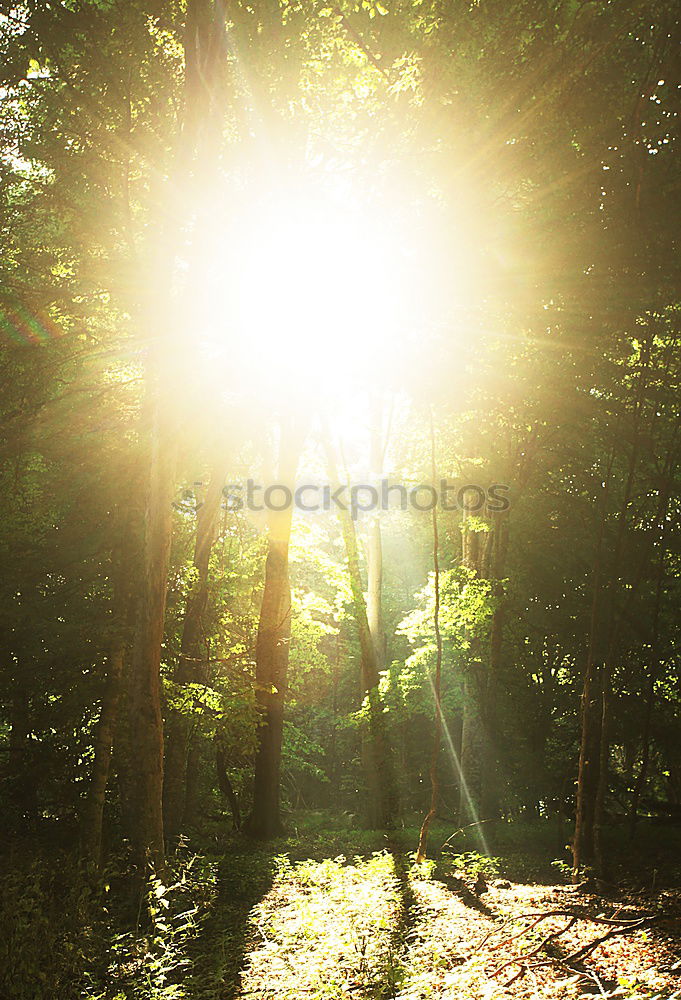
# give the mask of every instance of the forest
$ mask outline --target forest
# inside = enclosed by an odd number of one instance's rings
[[[673,1000],[681,995],[681,255],[681,10],[673,0],[15,0],[0,3],[0,561],[0,998],[10,1000],[503,1000]]]

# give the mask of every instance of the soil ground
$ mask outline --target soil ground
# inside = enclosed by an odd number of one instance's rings
[[[572,999],[595,996],[668,1000],[681,996],[681,860],[678,831],[646,833],[634,851],[623,842],[612,842],[609,883],[569,884],[561,829],[508,827],[489,832],[484,843],[478,833],[451,837],[452,829],[438,824],[431,833],[432,860],[416,867],[412,853],[417,840],[417,829],[402,829],[389,836],[352,830],[331,830],[307,816],[288,838],[260,848],[234,837],[224,843],[226,854],[219,863],[215,895],[189,948],[187,967],[180,986],[188,1000],[317,1000],[324,998],[390,998],[394,1000],[531,998]],[[591,951],[587,947],[608,933],[612,935]]]

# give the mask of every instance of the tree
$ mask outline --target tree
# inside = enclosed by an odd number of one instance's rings
[[[268,521],[268,542],[264,584],[256,646],[256,698],[259,709],[258,745],[256,754],[252,813],[247,822],[247,830],[252,836],[264,839],[279,835],[283,829],[280,811],[280,791],[281,757],[291,626],[291,594],[289,576],[289,549],[293,511],[291,496],[294,488],[300,448],[300,428],[292,421],[282,421],[278,452],[276,485],[288,490],[288,502],[280,509],[270,509]]]

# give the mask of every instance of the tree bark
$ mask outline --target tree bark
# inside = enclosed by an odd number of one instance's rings
[[[470,640],[469,652],[463,671],[463,710],[460,757],[460,775],[459,820],[462,825],[477,823],[481,818],[481,806],[484,783],[484,763],[487,757],[485,730],[485,711],[487,672],[480,656],[478,640],[473,636]],[[484,556],[481,534],[470,527],[468,514],[464,508],[462,522],[462,565],[478,577]]]
[[[208,679],[206,659],[202,646],[202,623],[209,597],[209,565],[212,550],[216,539],[224,478],[222,463],[218,463],[211,475],[205,498],[198,511],[193,563],[196,570],[196,576],[188,597],[184,615],[180,653],[173,679],[178,688],[191,684],[206,684]],[[189,747],[192,736],[191,715],[191,694],[179,690],[178,695],[184,694],[186,703],[182,708],[170,708],[166,724],[166,748],[163,805],[166,837],[171,842],[178,834],[186,818]]]
[[[380,677],[374,640],[370,629],[362,582],[355,527],[349,510],[338,509],[345,546],[357,630],[360,648],[360,665],[362,689],[366,700],[369,719],[369,739],[365,751],[369,795],[366,805],[366,814],[370,826],[378,828],[390,828],[394,821],[398,807],[391,749],[386,729],[379,687]]]
[[[267,839],[280,835],[283,831],[280,808],[280,786],[281,756],[291,625],[291,596],[288,569],[289,545],[293,510],[291,502],[282,510],[269,512],[269,535],[264,587],[256,646],[256,699],[260,720],[255,766],[253,807],[245,829],[250,835],[259,839]],[[299,454],[299,434],[292,424],[281,428],[279,463],[279,483],[293,490]]]
[[[433,505],[432,513],[433,565],[434,579],[434,600],[433,625],[436,642],[436,665],[433,686],[434,704],[434,731],[429,772],[431,787],[431,797],[429,810],[424,818],[420,831],[416,860],[420,862],[426,858],[428,834],[431,823],[437,812],[440,790],[438,767],[443,725],[441,703],[442,639],[440,627],[440,588],[439,565],[439,541],[437,505]],[[437,481],[435,447],[435,436],[432,416],[431,412],[430,428],[431,448],[431,472],[434,489]]]
[[[175,480],[175,448],[170,438],[168,422],[161,413],[163,402],[169,405],[156,388],[151,438],[151,456],[145,513],[142,576],[136,639],[132,657],[130,737],[136,768],[134,777],[131,828],[135,860],[139,867],[150,863],[155,869],[164,866],[164,837],[162,815],[163,764],[163,732],[160,667],[164,625],[167,579],[172,533],[172,503]]]
[[[386,640],[383,622],[382,596],[383,564],[382,542],[380,512],[378,507],[371,515],[367,548],[367,618],[375,649],[376,660],[379,673],[385,668],[386,654]],[[371,453],[370,460],[371,472],[374,487],[378,487],[378,481],[381,474],[384,447],[382,422],[382,410],[379,398],[375,397],[372,402],[371,439]]]
[[[215,755],[216,773],[219,787],[221,792],[227,800],[231,811],[234,830],[238,831],[241,827],[241,816],[238,798],[232,784],[227,770],[225,754],[218,741],[215,742]]]
[[[84,858],[96,867],[100,864],[102,848],[103,816],[119,713],[125,670],[125,663],[130,654],[134,625],[134,595],[131,583],[130,541],[129,536],[133,526],[131,516],[123,520],[119,537],[115,538],[112,554],[112,577],[113,633],[111,637],[107,674],[100,715],[95,734],[94,759],[88,794],[84,807],[81,829],[81,850]]]

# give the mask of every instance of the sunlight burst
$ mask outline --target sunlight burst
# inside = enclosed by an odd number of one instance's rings
[[[223,358],[263,391],[299,392],[308,389],[334,395],[353,387],[389,349],[395,351],[408,335],[418,281],[418,264],[413,245],[395,216],[382,216],[359,197],[332,196],[309,187],[278,190],[231,211],[228,223],[212,227],[191,255],[198,282],[197,305],[202,345],[215,355]]]

